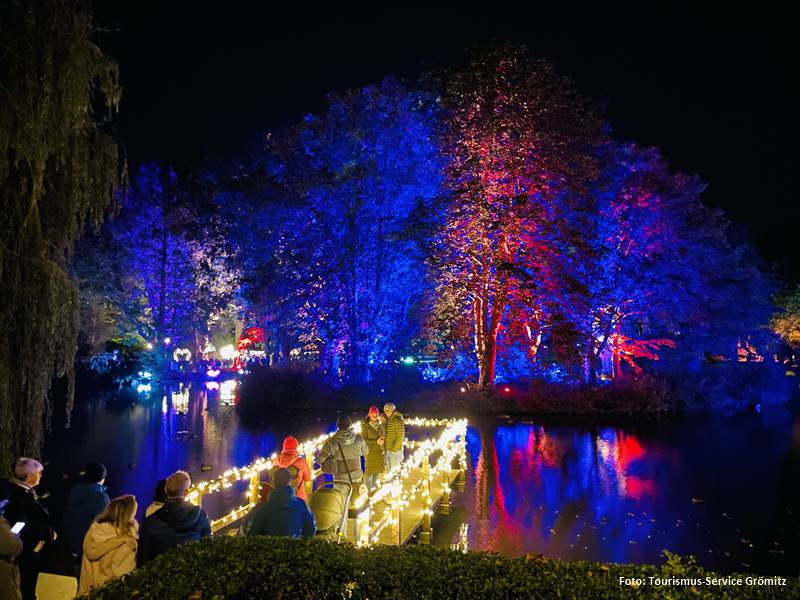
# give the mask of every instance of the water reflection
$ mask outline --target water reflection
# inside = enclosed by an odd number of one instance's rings
[[[471,469],[465,494],[454,495],[454,506],[463,508],[464,521],[469,523],[466,543],[473,549],[492,550],[511,555],[538,553],[553,557],[621,562],[661,562],[662,549],[697,556],[700,563],[715,569],[797,573],[800,525],[791,507],[800,506],[798,492],[780,482],[797,481],[800,419],[781,409],[778,414],[730,419],[699,418],[634,426],[589,428],[527,424],[502,425],[492,421],[479,422],[467,432],[467,447]],[[450,544],[464,547],[463,528],[455,534],[453,524],[447,523]]]
[[[746,570],[797,575],[800,550],[800,419],[796,412],[778,409],[734,418],[691,418],[598,427],[473,420],[467,434],[468,470],[465,492],[452,495],[451,515],[434,522],[434,540],[441,545],[498,551],[511,555],[538,553],[553,557],[624,562],[660,562],[662,549],[697,556],[702,565],[724,571]],[[181,386],[154,387],[150,394],[106,394],[77,402],[70,431],[56,430],[47,438],[44,457],[48,462],[42,488],[54,494],[53,507],[63,503],[62,473],[72,472],[89,460],[102,460],[108,467],[109,494],[135,493],[142,509],[150,503],[155,482],[178,468],[187,469],[195,480],[211,478],[233,465],[243,465],[279,450],[279,443],[288,433],[305,440],[330,430],[335,414],[298,413],[290,409],[267,416],[265,425],[256,430],[241,425],[236,414],[237,380]],[[242,502],[244,486],[236,486],[203,500],[212,516]]]

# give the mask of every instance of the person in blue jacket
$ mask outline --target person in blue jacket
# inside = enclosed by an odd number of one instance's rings
[[[272,481],[274,488],[267,501],[259,504],[254,510],[247,535],[265,535],[309,538],[314,536],[316,530],[313,516],[305,501],[295,496],[291,483],[291,474],[287,468],[278,468],[273,472]]]
[[[82,481],[74,485],[70,490],[62,521],[62,531],[74,564],[79,564],[82,558],[84,537],[92,523],[99,514],[103,512],[110,502],[104,484],[107,474],[106,466],[99,462],[88,462],[82,473]]]

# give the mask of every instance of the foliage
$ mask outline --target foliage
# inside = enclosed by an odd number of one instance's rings
[[[0,307],[0,464],[5,468],[16,454],[39,454],[45,422],[52,414],[48,393],[52,376],[70,378],[66,411],[71,410],[73,364],[76,349],[78,301],[75,287],[65,269],[73,244],[88,222],[98,227],[125,177],[117,142],[107,128],[120,100],[117,66],[91,42],[92,20],[84,4],[59,0],[36,2],[5,1],[0,8],[0,206],[0,284],[4,292]]]
[[[800,348],[800,286],[797,286],[792,289],[786,291],[781,294],[777,301],[779,312],[772,317],[771,324],[772,330],[778,335],[790,346],[794,349]]]
[[[123,579],[111,582],[88,595],[92,600],[134,597],[140,599],[224,598],[228,600],[251,598],[492,598],[629,598],[632,593],[645,598],[717,598],[721,590],[734,589],[738,598],[783,598],[797,595],[800,590],[800,578],[788,578],[786,586],[761,586],[743,585],[732,588],[690,586],[620,585],[620,579],[656,577],[693,578],[720,577],[699,567],[695,561],[667,553],[665,562],[662,566],[596,563],[584,561],[564,562],[535,555],[511,559],[494,553],[456,551],[423,546],[381,547],[363,549],[316,540],[306,541],[267,537],[233,538],[227,537],[186,544],[167,553]],[[744,582],[747,575],[737,574]]]

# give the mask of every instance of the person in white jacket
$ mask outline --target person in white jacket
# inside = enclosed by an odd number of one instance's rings
[[[131,495],[126,495],[114,499],[90,527],[83,541],[83,553],[78,594],[84,594],[110,580],[121,577],[129,573],[135,568],[138,543],[138,524],[135,519],[137,504],[135,497]]]

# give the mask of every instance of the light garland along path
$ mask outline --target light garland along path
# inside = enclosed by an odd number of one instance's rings
[[[431,535],[431,518],[435,511],[445,514],[449,513],[450,494],[454,487],[462,492],[466,467],[466,419],[415,419],[405,420],[406,427],[444,428],[438,437],[406,442],[409,452],[402,464],[379,477],[378,485],[371,495],[366,494],[365,485],[351,504],[347,530],[349,540],[361,546],[376,544],[400,545],[406,543],[419,530],[421,543],[429,543]],[[259,458],[250,465],[229,469],[216,478],[198,483],[190,489],[186,499],[201,506],[203,497],[229,488],[239,481],[248,481],[247,502],[211,522],[212,532],[217,532],[243,518],[254,508],[258,500],[262,473],[271,469],[277,454],[267,458]],[[312,471],[312,478],[316,481],[322,474],[320,470],[313,470],[313,458],[332,433],[303,442],[298,448],[299,453],[306,456]],[[360,431],[360,421],[352,427],[356,432]]]

